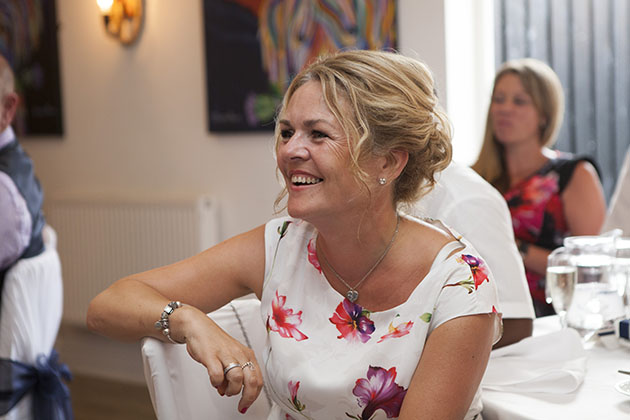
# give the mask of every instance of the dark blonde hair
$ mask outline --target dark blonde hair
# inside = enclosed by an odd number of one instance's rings
[[[431,189],[435,183],[435,174],[448,166],[452,155],[450,123],[440,107],[434,89],[434,81],[428,68],[422,62],[391,52],[360,50],[352,50],[321,57],[301,71],[293,80],[285,95],[278,114],[281,115],[295,92],[310,80],[321,83],[323,97],[329,109],[339,122],[347,136],[352,172],[360,182],[366,183],[367,175],[359,163],[371,156],[392,156],[394,150],[408,151],[409,158],[405,168],[394,183],[393,205],[412,203]],[[281,140],[279,125],[276,123],[276,152]],[[286,187],[276,200],[276,207],[286,194]]]
[[[546,64],[539,60],[531,58],[524,58],[505,62],[499,69],[495,77],[492,96],[499,80],[506,74],[513,74],[519,77],[524,89],[531,98],[534,106],[537,110],[543,122],[540,128],[540,137],[541,147],[553,145],[557,139],[558,133],[561,127],[564,113],[564,95],[561,83],[555,72]],[[493,132],[491,112],[489,106],[486,122],[483,144],[478,158],[472,168],[485,179],[501,191],[505,191],[509,186],[510,182],[503,154],[503,147],[497,140]]]

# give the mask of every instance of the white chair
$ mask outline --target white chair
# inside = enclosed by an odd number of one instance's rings
[[[31,258],[19,260],[5,275],[0,308],[0,358],[21,362],[27,365],[35,365],[38,356],[43,355],[47,357],[51,354],[57,335],[61,320],[63,305],[63,290],[60,260],[56,248],[56,234],[53,228],[47,225],[43,229],[44,251],[39,255]],[[0,420],[34,419],[32,393],[27,393],[5,416],[0,416]]]
[[[187,352],[184,345],[167,344],[153,338],[144,338],[142,344],[142,354],[146,382],[158,420],[227,420],[236,419],[262,420],[267,418],[270,407],[270,401],[264,389],[255,402],[244,415],[237,411],[239,396],[223,397],[212,387],[205,367],[192,359]],[[266,330],[260,315],[260,302],[254,298],[236,300],[209,315],[214,321],[230,335],[255,351],[258,362],[262,363],[262,354],[266,337]]]

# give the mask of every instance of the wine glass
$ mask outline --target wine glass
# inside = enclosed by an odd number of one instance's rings
[[[577,268],[573,260],[573,257],[563,246],[554,250],[548,257],[546,275],[546,291],[551,300],[552,305],[556,313],[559,315],[562,328],[566,328],[566,314],[572,301],[577,281]]]

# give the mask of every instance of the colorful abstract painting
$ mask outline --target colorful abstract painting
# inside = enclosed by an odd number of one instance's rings
[[[306,63],[321,54],[345,48],[374,49],[396,49],[396,0],[204,0],[205,42],[207,71],[208,113],[209,130],[215,132],[257,131],[273,129],[274,116],[283,94],[291,79]]]
[[[7,59],[14,71],[16,78],[16,89],[22,100],[13,125],[19,135],[63,135],[59,62],[57,40],[57,26],[55,0],[0,0],[0,53]]]

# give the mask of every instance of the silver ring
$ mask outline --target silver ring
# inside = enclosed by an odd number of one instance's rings
[[[241,367],[242,366],[238,363],[234,362],[229,364],[225,367],[223,371],[225,376],[226,374],[232,369],[237,367]]]
[[[251,361],[249,361],[240,366],[242,369],[246,369],[244,368],[248,367],[253,370],[256,369]]]

